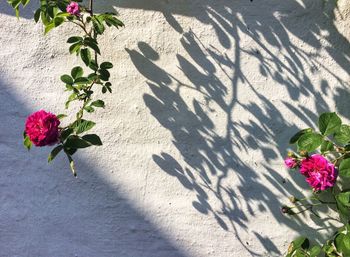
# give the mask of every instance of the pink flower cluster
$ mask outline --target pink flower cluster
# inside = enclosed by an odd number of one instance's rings
[[[58,127],[60,123],[56,115],[47,112],[43,110],[41,110],[32,114],[27,118],[25,126],[25,132],[31,141],[35,146],[40,146],[52,145],[58,142],[59,136],[59,131]]]
[[[67,7],[66,10],[69,14],[79,16],[80,14],[80,9],[79,4],[75,2],[71,2]]]
[[[315,154],[302,160],[300,166],[300,171],[306,178],[307,183],[316,190],[325,190],[334,186],[338,175],[338,172],[334,165],[330,162],[323,156],[319,154]]]

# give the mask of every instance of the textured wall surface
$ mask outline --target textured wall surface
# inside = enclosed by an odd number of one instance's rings
[[[1,0],[0,7],[0,257],[183,257],[282,256],[292,237],[302,233],[311,236],[325,224],[329,227],[320,231],[325,235],[332,233],[332,223],[307,217],[291,219],[282,215],[279,208],[291,194],[307,193],[308,187],[302,178],[285,170],[282,164],[289,137],[299,128],[313,125],[321,112],[335,110],[345,118],[350,118],[348,82],[350,65],[349,26],[349,9],[343,4],[339,10],[334,10],[331,1],[311,0],[255,1],[243,0],[99,0],[96,7],[101,11],[116,9],[127,26],[121,30],[110,30],[101,40],[104,59],[115,63],[112,73],[114,94],[106,96],[106,108],[89,116],[99,123],[94,129],[104,142],[102,148],[83,151],[76,157],[78,178],[74,179],[63,155],[48,166],[46,160],[49,149],[33,149],[28,154],[21,144],[21,136],[26,115],[41,108],[61,114],[67,95],[58,77],[80,63],[77,57],[69,55],[66,39],[77,31],[66,24],[43,37],[43,27],[31,20],[35,5],[34,1],[23,13],[19,22],[5,1]],[[311,237],[322,241],[322,236]]]

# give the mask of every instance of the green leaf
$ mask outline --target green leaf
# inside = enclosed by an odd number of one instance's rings
[[[49,24],[50,24],[49,17],[47,16],[45,11],[41,10],[41,15],[40,13],[42,23],[46,26]]]
[[[90,82],[89,79],[88,79],[85,77],[77,77],[79,78],[75,79],[74,83],[80,85],[88,84]]]
[[[112,84],[110,82],[106,82],[108,83],[105,83],[104,87],[102,89],[102,93],[106,93],[107,89],[110,93],[112,93],[112,89],[111,88]]]
[[[74,162],[71,156],[72,155],[67,154],[68,159],[70,164],[70,167],[72,172],[75,177],[77,176],[75,169],[75,167]]]
[[[337,235],[334,241],[334,243],[338,252],[340,252],[344,255],[342,256],[350,256],[350,248],[347,247],[349,243],[349,234],[345,234],[341,233]]]
[[[75,67],[74,67],[71,72],[72,77],[75,79],[80,78],[78,77],[82,77],[83,73],[83,69],[79,66]]]
[[[103,62],[102,64],[101,62],[100,68],[103,69],[109,69],[113,68],[113,64],[109,62]]]
[[[327,140],[324,140],[321,146],[321,152],[323,153],[334,150],[334,144],[331,142]]]
[[[319,256],[319,255],[321,252],[321,247],[319,246],[313,246],[310,251],[310,257],[315,257]]]
[[[339,166],[339,174],[344,177],[350,177],[350,158],[342,160]]]
[[[57,27],[61,25],[64,21],[65,19],[62,17],[55,17],[54,19],[54,23],[55,27]]]
[[[290,139],[289,144],[294,144],[298,141],[301,136],[308,133],[312,133],[314,131],[310,128],[306,128],[308,129],[304,129],[298,132]]]
[[[110,74],[108,70],[100,69],[98,70],[100,74],[100,79],[106,81],[108,81],[110,77]]]
[[[296,250],[300,248],[304,249],[308,249],[309,245],[309,240],[305,237],[301,236],[292,241],[289,247],[288,253],[292,253]]]
[[[62,119],[66,117],[68,116],[64,114],[58,114],[57,117],[60,121]]]
[[[326,243],[326,244],[323,245],[322,249],[326,254],[327,257],[336,257],[338,256],[334,255],[333,254],[335,250],[335,248],[332,241],[330,240],[329,239]]]
[[[70,54],[72,54],[76,52],[77,53],[80,49],[82,44],[79,42],[77,43],[75,43],[70,46],[69,50]]]
[[[61,81],[62,81],[67,84],[70,85],[72,85],[74,82],[71,76],[70,76],[66,74],[61,76]]]
[[[118,19],[117,18],[108,16],[108,17],[105,18],[105,20],[106,24],[110,26],[112,25],[116,27],[117,28],[124,26],[123,22]]]
[[[95,17],[92,18],[93,27],[97,34],[101,34],[99,35],[103,34],[103,33],[105,29],[102,23]]]
[[[96,43],[92,41],[85,40],[85,45],[91,48],[99,54],[100,54],[100,50],[97,44],[98,43]]]
[[[82,61],[84,62],[86,66],[89,66],[91,59],[91,53],[89,49],[87,48],[83,48],[85,49],[82,49],[80,54],[81,56]]]
[[[17,8],[19,7],[15,8],[15,13],[17,18],[19,19],[19,8]]]
[[[89,113],[91,113],[95,111],[95,109],[93,107],[89,106],[85,106],[84,109],[85,110]]]
[[[59,9],[63,12],[66,12],[66,6],[69,4],[65,1],[57,1],[57,5]],[[68,15],[69,17],[69,14]]]
[[[75,131],[71,128],[68,128],[64,130],[60,133],[60,137],[61,141],[65,141],[68,137],[70,135]]]
[[[346,222],[348,222],[350,217],[350,209],[342,204],[339,199],[340,198],[336,197],[336,205],[341,221]]]
[[[64,150],[65,152],[72,156],[76,153],[78,149],[74,148],[69,148],[65,147]]]
[[[66,85],[66,90],[64,91],[71,91],[75,89],[75,87],[71,85],[67,84]]]
[[[343,144],[348,144],[346,143],[350,142],[350,126],[348,125],[341,125],[340,129],[335,133],[334,138],[338,143]]]
[[[99,70],[98,69],[98,67],[95,61],[96,60],[91,60],[89,65],[89,69],[90,68],[95,71]]]
[[[41,10],[42,9],[38,8],[35,13],[34,15],[34,19],[36,23],[39,21],[40,17]]]
[[[311,152],[315,150],[322,144],[323,140],[323,139],[322,135],[315,133],[307,133],[303,135],[302,135],[297,142],[298,149],[299,151],[303,150],[309,152]]]
[[[30,1],[31,0],[21,0],[22,5],[25,7]]]
[[[55,28],[55,24],[52,22],[48,24],[45,26],[45,32],[44,33],[45,35],[54,28]]]
[[[308,256],[304,253],[306,252],[301,249],[297,249],[293,255],[291,256],[296,257],[305,257]]]
[[[339,193],[336,197],[339,202],[343,205],[347,207],[350,207],[350,192],[343,192]]]
[[[84,140],[78,136],[72,135],[70,136],[69,136],[64,144],[65,147],[69,148],[73,148],[77,149],[90,147],[91,145],[90,143]]]
[[[93,145],[100,146],[102,145],[102,142],[99,136],[95,134],[87,134],[89,135],[85,135],[81,138]]]
[[[94,73],[92,73],[88,75],[88,79],[91,81],[95,81],[98,80],[98,75]]]
[[[332,112],[334,113],[323,113],[319,118],[318,124],[320,131],[322,135],[327,136],[336,132],[340,129],[341,123],[342,123],[341,120],[336,113]]]
[[[65,104],[65,108],[68,109],[70,102],[71,102],[77,99],[77,97],[76,93],[72,93],[69,97],[67,102]]]
[[[59,12],[61,13],[58,13],[57,12],[56,17],[61,17],[66,18],[70,16],[70,14],[65,12]]]
[[[32,145],[32,143],[27,135],[26,135],[23,141],[23,145],[26,147],[28,151],[31,149]]]
[[[84,39],[84,43],[85,43],[89,42],[94,44],[98,44],[97,40],[92,37],[85,37]]]
[[[51,19],[54,18],[54,10],[53,6],[49,5],[46,9],[46,12],[47,14]]]
[[[87,131],[94,127],[97,124],[95,123],[94,122],[82,119],[83,120],[80,120],[74,123],[74,129],[77,134],[79,134]]]
[[[9,2],[13,8],[18,8],[21,3],[21,0],[11,0],[13,1],[9,1]]]
[[[350,234],[349,232],[344,236],[343,243],[343,244],[347,251],[348,253],[350,250]]]
[[[78,36],[72,36],[74,37],[70,37],[67,41],[67,43],[71,43],[82,42],[83,40],[83,38]]]
[[[58,145],[60,146],[55,147],[51,152],[48,157],[48,162],[51,162],[60,152],[63,148],[63,145]]]
[[[100,100],[97,100],[93,102],[92,101],[91,106],[100,107],[104,108],[105,106],[105,105],[104,101]]]

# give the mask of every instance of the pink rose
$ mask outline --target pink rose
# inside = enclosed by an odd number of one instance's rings
[[[301,165],[300,171],[306,178],[307,183],[316,190],[320,190],[322,191],[327,189],[333,187],[336,181],[338,174],[338,172],[334,165],[326,159],[326,158],[319,154],[315,154],[302,160]]]
[[[71,2],[67,7],[66,10],[69,14],[79,16],[80,14],[80,9],[79,4],[75,2]]]
[[[285,159],[284,162],[287,168],[291,169],[296,167],[298,163],[297,162],[294,158],[290,157],[289,157]]]
[[[25,126],[25,132],[31,141],[35,146],[40,146],[52,145],[58,142],[59,136],[59,131],[58,127],[60,123],[56,115],[47,112],[43,110],[41,110],[32,114],[27,118]]]

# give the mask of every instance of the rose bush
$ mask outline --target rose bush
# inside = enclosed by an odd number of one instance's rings
[[[80,107],[75,116],[75,120],[69,122],[64,126],[60,127],[63,118],[68,116],[64,114],[55,115],[42,110],[34,113],[28,117],[25,125],[24,138],[24,144],[29,150],[33,144],[40,147],[58,144],[51,152],[48,158],[49,162],[53,160],[60,152],[64,152],[68,158],[72,172],[76,175],[72,156],[80,149],[92,146],[101,146],[102,142],[99,136],[95,134],[85,134],[95,126],[95,122],[83,118],[85,113],[92,113],[98,108],[104,108],[105,104],[103,100],[95,98],[94,90],[97,86],[103,94],[112,92],[109,70],[113,68],[113,64],[107,61],[103,62],[98,61],[101,51],[98,42],[98,37],[105,32],[107,27],[112,27],[119,28],[125,25],[116,17],[116,14],[110,12],[99,14],[95,14],[93,10],[93,0],[89,0],[89,6],[84,6],[81,0],[74,1],[66,0],[40,0],[39,6],[34,15],[35,22],[41,20],[44,25],[46,34],[53,29],[60,26],[64,23],[71,24],[80,28],[83,34],[69,37],[67,41],[69,45],[69,52],[80,57],[85,67],[77,66],[72,68],[69,74],[65,74],[61,76],[61,80],[64,84],[66,92],[71,92],[65,104],[65,108],[68,109],[71,102],[81,102]],[[8,0],[8,2],[15,10],[18,17],[20,6],[26,6],[31,0]]]
[[[289,199],[294,204],[290,206],[282,206],[281,211],[287,215],[295,215],[309,211],[317,217],[319,217],[315,210],[316,206],[324,205],[330,207],[338,212],[338,222],[343,224],[322,246],[318,245],[310,246],[310,240],[304,237],[299,237],[292,242],[288,250],[287,257],[318,257],[322,256],[331,257],[346,257],[350,256],[350,185],[346,182],[350,175],[350,125],[342,124],[341,120],[336,113],[324,113],[319,117],[318,126],[319,131],[309,128],[301,130],[291,138],[290,143],[296,145],[296,151],[288,153],[288,157],[284,161],[287,168],[299,170],[300,174],[305,177],[306,181],[312,190],[312,197],[308,198],[298,199],[294,196]]]

